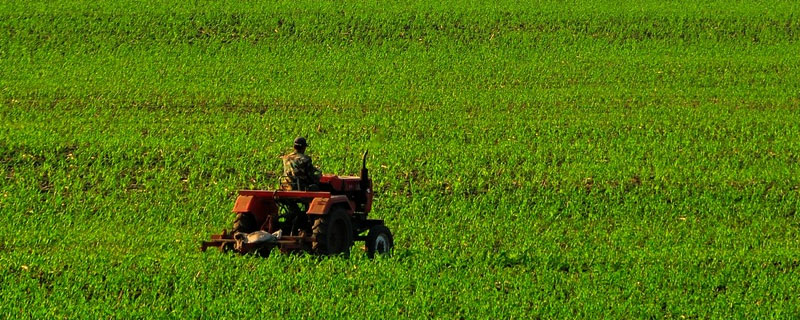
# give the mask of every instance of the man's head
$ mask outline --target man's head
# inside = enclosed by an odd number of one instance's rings
[[[307,143],[305,138],[303,137],[297,137],[294,141],[294,149],[301,153],[304,152],[307,146]]]

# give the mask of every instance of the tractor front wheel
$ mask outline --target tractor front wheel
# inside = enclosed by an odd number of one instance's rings
[[[335,255],[340,254],[347,256],[353,244],[353,229],[350,217],[347,214],[343,208],[334,208],[327,214],[322,216],[315,220],[312,230],[316,240],[312,245],[312,249],[316,254],[325,255]]]
[[[368,233],[366,241],[367,254],[370,259],[374,258],[376,254],[390,254],[393,247],[393,237],[391,231],[385,225],[378,225],[371,228]]]

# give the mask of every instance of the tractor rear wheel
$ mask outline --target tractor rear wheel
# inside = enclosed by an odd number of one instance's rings
[[[242,232],[243,233],[249,233],[257,231],[256,221],[253,215],[249,213],[238,213],[234,221],[233,226],[232,233]]]
[[[371,228],[370,229],[367,236],[366,242],[367,254],[370,259],[374,258],[376,254],[390,254],[393,247],[393,237],[389,228],[383,225],[378,225]]]
[[[314,253],[322,255],[335,255],[340,254],[347,256],[353,244],[353,229],[351,219],[347,214],[344,209],[338,207],[333,209],[327,214],[322,216],[315,220],[312,230],[316,240],[312,245]]]

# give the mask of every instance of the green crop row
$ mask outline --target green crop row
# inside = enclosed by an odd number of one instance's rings
[[[278,316],[293,318],[598,318],[792,318],[798,316],[800,172],[800,83],[797,3],[788,1],[636,2],[632,3],[537,1],[525,3],[335,2],[264,2],[13,1],[0,3],[0,214],[0,318],[229,318]],[[274,254],[267,259],[199,252],[199,242],[231,225],[237,189],[275,188],[282,168],[278,156],[289,151],[293,137],[307,136],[314,161],[325,173],[356,174],[363,150],[370,150],[368,165],[376,190],[374,217],[384,219],[395,235],[395,255],[370,261],[355,247],[349,259]]]

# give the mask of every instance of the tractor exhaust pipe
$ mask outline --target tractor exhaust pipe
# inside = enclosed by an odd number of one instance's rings
[[[367,190],[370,186],[369,173],[367,168],[366,167],[366,161],[368,153],[368,149],[363,153],[362,160],[362,166],[360,174],[361,182],[361,189],[363,190]]]

